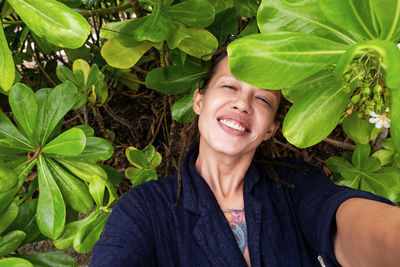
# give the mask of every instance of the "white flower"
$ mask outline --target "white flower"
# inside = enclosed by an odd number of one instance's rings
[[[390,127],[390,120],[387,116],[388,110],[388,108],[383,114],[379,115],[372,111],[370,113],[371,118],[369,120],[370,123],[375,124],[375,127],[379,129],[383,127],[388,128]]]
[[[397,45],[400,50],[400,43],[397,44]]]

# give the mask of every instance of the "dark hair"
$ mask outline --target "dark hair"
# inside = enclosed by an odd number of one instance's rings
[[[199,140],[199,132],[197,128],[198,121],[198,117],[197,115],[193,122],[188,125],[189,126],[183,128],[181,135],[185,135],[187,140],[186,139],[185,145],[183,145],[180,153],[177,174],[177,197],[175,202],[175,206],[177,206],[181,195],[182,187],[182,176],[181,169],[182,159],[184,154],[193,143]],[[209,85],[210,81],[215,74],[217,68],[219,64],[224,58],[228,56],[227,49],[227,42],[226,44],[214,52],[210,61],[208,70],[199,84],[199,93],[204,94]],[[293,184],[288,183],[280,178],[273,166],[276,163],[272,160],[268,161],[263,161],[262,163],[268,173],[268,177],[274,181],[278,187],[285,186],[285,187],[294,188]],[[275,114],[275,120],[277,118],[276,114],[278,114],[280,107]],[[236,40],[239,37],[235,37]]]

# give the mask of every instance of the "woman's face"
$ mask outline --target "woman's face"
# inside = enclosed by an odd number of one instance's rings
[[[217,152],[233,156],[242,156],[247,154],[252,157],[256,149],[261,142],[271,137],[278,128],[279,123],[273,119],[278,108],[281,94],[279,90],[268,90],[257,88],[237,79],[231,75],[227,56],[217,65],[215,74],[211,79],[204,94],[202,94],[197,90],[194,95],[194,110],[199,116],[200,144]]]

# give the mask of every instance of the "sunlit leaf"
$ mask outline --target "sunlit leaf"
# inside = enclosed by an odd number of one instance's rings
[[[15,71],[13,58],[9,49],[5,35],[3,30],[3,26],[0,20],[0,89],[5,90],[3,91],[8,92],[12,85],[14,81],[15,75]]]
[[[199,28],[204,28],[212,24],[214,20],[215,13],[215,9],[209,2],[202,0],[189,0],[182,2],[169,7],[167,11],[170,16],[180,22],[190,27]]]
[[[188,28],[189,32],[191,36],[190,38],[186,38],[181,41],[177,47],[181,50],[190,55],[195,57],[200,58],[213,52],[217,49],[218,45],[218,40],[208,31],[204,29]]]

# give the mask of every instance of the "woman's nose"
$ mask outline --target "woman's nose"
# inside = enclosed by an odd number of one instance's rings
[[[245,113],[249,113],[252,111],[251,102],[251,97],[246,94],[239,94],[232,103],[232,108],[233,108]]]

